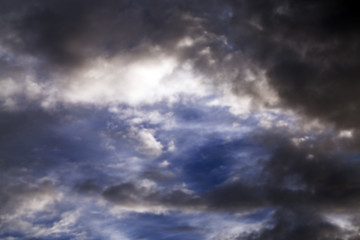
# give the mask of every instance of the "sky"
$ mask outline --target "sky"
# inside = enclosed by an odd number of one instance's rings
[[[9,240],[137,240],[360,240],[360,16],[358,6],[349,0],[104,0],[0,0],[0,239]]]

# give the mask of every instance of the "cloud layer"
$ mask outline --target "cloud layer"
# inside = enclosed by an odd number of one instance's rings
[[[358,236],[360,184],[359,145],[359,32],[360,22],[357,6],[350,1],[328,0],[213,1],[191,0],[174,1],[54,0],[15,0],[0,2],[0,202],[0,239],[201,239],[218,240],[306,239],[313,240],[340,239],[356,240]]]

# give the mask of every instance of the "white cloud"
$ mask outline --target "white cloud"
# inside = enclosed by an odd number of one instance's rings
[[[162,154],[163,146],[154,136],[155,131],[151,129],[131,127],[130,132],[128,136],[129,138],[134,140],[138,143],[137,148],[140,152],[156,157]]]
[[[55,234],[59,234],[70,233],[73,231],[77,221],[80,216],[80,212],[78,211],[69,211],[62,213],[60,217],[60,220],[56,222],[49,228],[43,228],[39,226],[34,226],[33,229],[34,233],[34,237],[44,237],[49,236]]]
[[[352,138],[353,136],[353,131],[351,130],[343,130],[339,132],[338,137],[341,138]]]
[[[195,218],[190,219],[190,226],[197,226],[205,231],[205,240],[227,240],[242,239],[241,236],[246,236],[246,234],[263,229],[265,221],[263,220],[258,222],[250,223],[248,222],[240,216],[236,216],[231,214],[219,213],[214,213],[208,212],[199,215]]]
[[[20,107],[16,97],[20,96],[24,97],[28,100],[34,100],[41,97],[45,95],[44,90],[46,85],[37,83],[30,75],[23,79],[19,79],[15,80],[12,78],[7,78],[0,81],[0,101],[5,109],[10,110],[15,110]]]
[[[129,108],[123,109],[113,106],[109,108],[109,112],[116,114],[117,117],[121,120],[126,120],[130,122],[132,124],[140,124],[145,122],[149,122],[151,124],[158,124],[163,123],[171,118],[168,113],[164,114],[163,114],[156,110],[145,110],[134,108]]]
[[[168,150],[169,152],[173,152],[177,149],[176,148],[175,144],[173,140],[171,140],[168,144]]]
[[[43,211],[46,211],[57,202],[61,200],[63,196],[62,192],[57,192],[52,181],[46,178],[38,180],[38,184],[20,184],[12,185],[8,186],[7,190],[10,201],[8,201],[6,205],[2,206],[6,214],[6,221],[11,221],[15,219],[19,219],[23,217],[32,218],[36,214]]]
[[[38,76],[33,70],[27,69],[19,70],[19,74],[12,78],[0,79],[0,100],[3,106],[9,109],[16,109],[18,97],[25,97],[30,100],[37,100],[40,105],[46,109],[54,108],[58,103],[75,104],[91,104],[99,106],[105,106],[121,104],[127,104],[131,106],[136,106],[146,104],[152,104],[163,101],[170,103],[174,103],[184,96],[192,97],[197,96],[204,96],[209,94],[210,88],[204,84],[203,77],[194,73],[191,64],[179,62],[176,57],[164,54],[156,48],[152,49],[148,49],[148,54],[138,56],[120,55],[113,58],[108,58],[100,57],[90,60],[82,67],[72,71],[62,72],[54,72],[46,82],[39,81]],[[156,116],[153,116],[153,120],[156,121]],[[28,66],[30,69],[33,64]]]
[[[242,117],[247,117],[255,110],[259,111],[263,111],[267,109],[266,105],[274,106],[280,101],[276,93],[271,87],[266,77],[266,73],[264,71],[260,71],[256,74],[249,69],[245,69],[244,74],[244,79],[243,89],[239,87],[235,90],[233,85],[226,82],[221,84],[218,87],[220,93],[218,97],[208,102],[208,106],[216,106],[229,107],[229,111],[233,114]],[[238,81],[236,79],[238,72],[236,71],[233,73],[229,72],[221,73],[217,78],[222,78],[233,79],[233,81]]]
[[[165,160],[159,164],[159,167],[164,168],[170,165],[170,163],[166,160]]]
[[[202,85],[199,77],[195,76],[189,67],[183,66],[173,57],[164,55],[158,52],[154,52],[148,56],[135,60],[128,59],[120,56],[112,59],[99,58],[88,63],[87,66],[77,71],[69,76],[65,76],[58,81],[56,88],[60,90],[58,98],[61,101],[71,103],[86,103],[100,105],[124,103],[134,106],[141,104],[151,104],[165,100],[170,102],[174,102],[182,95],[195,95],[200,96],[206,94],[206,88]]]

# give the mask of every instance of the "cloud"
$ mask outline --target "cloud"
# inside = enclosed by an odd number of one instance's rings
[[[165,55],[160,51],[154,51],[147,56],[134,58],[127,58],[123,56],[111,59],[97,59],[88,63],[85,67],[75,72],[69,76],[66,75],[61,77],[55,87],[60,91],[54,100],[67,103],[80,103],[100,105],[116,104],[123,103],[131,105],[152,104],[165,100],[172,102],[178,100],[181,95],[193,95],[202,96],[207,93],[206,88],[199,83],[199,77],[194,75],[191,71],[186,69],[178,63],[174,57]]]
[[[161,101],[164,97],[172,99],[175,94],[186,92],[185,77],[172,76],[175,82],[161,89],[161,79],[182,66],[191,66],[192,78],[200,76],[208,82],[212,81],[226,92],[231,88],[234,93],[248,100],[236,107],[230,93],[221,104],[230,105],[234,113],[247,112],[254,107],[280,107],[293,110],[301,114],[330,123],[341,129],[357,128],[357,91],[358,61],[357,32],[359,21],[353,4],[347,1],[308,1],[299,3],[292,1],[270,1],[263,5],[256,1],[236,1],[215,2],[206,6],[199,1],[184,2],[176,1],[170,4],[162,0],[154,7],[143,1],[136,3],[125,1],[114,2],[110,0],[100,2],[92,1],[39,1],[22,3],[20,9],[16,3],[4,4],[2,20],[4,27],[1,42],[7,55],[18,59],[22,56],[32,57],[33,61],[22,66],[27,71],[35,68],[37,79],[33,86],[40,86],[42,81],[56,81],[55,96],[48,96],[45,105],[52,101],[62,101],[74,103],[127,103],[134,104]],[[15,100],[8,97],[4,104],[10,108]],[[61,79],[53,80],[55,75],[48,72],[62,73]],[[198,80],[193,79],[188,83],[192,84]],[[10,68],[4,72],[12,73]],[[192,89],[193,94],[200,93]],[[4,59],[7,64],[12,61]],[[24,87],[20,84],[17,89]],[[176,86],[181,86],[179,91]]]
[[[189,232],[213,239],[314,239],[353,238],[358,230],[348,226],[356,226],[359,217],[355,209],[360,198],[359,131],[359,16],[356,5],[349,1],[331,0],[301,1],[287,0],[193,1],[149,1],[41,0],[30,1],[14,0],[0,3],[0,162],[3,181],[0,190],[0,198],[4,204],[0,211],[7,218],[13,217],[15,227],[31,235],[60,237],[70,235],[85,239],[90,233],[84,230],[88,225],[80,221],[88,215],[81,211],[72,213],[67,210],[68,204],[80,210],[80,200],[93,201],[117,217],[115,208],[128,217],[133,213],[141,213],[139,218],[161,213],[167,218],[176,211],[182,220],[164,230],[174,239],[189,238]],[[116,232],[115,219],[102,233],[93,233],[94,237],[123,238],[161,238],[153,233]],[[214,221],[226,231],[214,226],[205,229],[184,220],[186,214],[216,215],[220,220]],[[50,204],[60,219],[33,220]],[[242,221],[256,222],[257,226],[252,233],[246,231]],[[64,193],[73,202],[55,205]],[[95,215],[94,225],[103,226],[102,215]],[[4,230],[1,237],[24,236]],[[233,223],[226,222],[227,218],[237,215]],[[47,231],[41,227],[47,224],[51,224]],[[54,188],[61,187],[61,194]]]
[[[143,206],[162,206],[166,208],[174,208],[182,210],[191,209],[199,211],[220,212],[235,212],[240,214],[257,211],[266,208],[273,209],[273,213],[264,227],[248,235],[247,239],[287,239],[292,237],[301,239],[305,237],[309,239],[332,239],[334,235],[341,237],[347,234],[354,235],[357,229],[350,230],[335,222],[328,219],[327,214],[342,212],[347,215],[355,210],[360,196],[358,193],[360,184],[359,165],[358,161],[349,160],[346,156],[317,147],[315,139],[299,146],[281,136],[274,142],[276,138],[272,135],[271,153],[268,159],[259,160],[261,171],[251,177],[231,180],[218,184],[207,190],[195,193],[183,191],[166,191],[159,188],[145,188],[133,183],[125,183],[109,187],[103,192],[103,197],[109,201],[121,206],[129,207],[138,205]],[[238,239],[245,237],[242,232]]]
[[[112,56],[120,52],[134,49],[142,44],[154,44],[165,45],[176,41],[184,36],[190,27],[186,27],[189,20],[184,17],[185,13],[165,2],[159,2],[156,8],[143,1],[139,4],[128,1],[115,1],[109,0],[100,2],[92,1],[44,1],[39,1],[23,4],[20,11],[15,4],[7,4],[7,13],[4,17],[13,18],[11,31],[19,39],[14,45],[24,52],[36,56],[54,66],[74,67],[95,56]],[[178,27],[176,32],[170,27]]]
[[[163,145],[158,141],[155,139],[153,130],[147,129],[140,129],[132,128],[129,133],[128,137],[138,142],[138,147],[139,151],[145,154],[156,157],[162,154]]]
[[[336,236],[341,237],[345,236],[348,230],[342,226],[328,220],[326,214],[333,212],[342,212],[346,214],[355,210],[360,196],[358,192],[360,184],[359,161],[352,161],[342,155],[328,150],[324,152],[311,141],[300,146],[296,145],[281,137],[273,146],[271,155],[268,160],[264,160],[262,167],[262,172],[257,180],[239,181],[224,184],[207,193],[206,198],[210,207],[219,210],[227,210],[254,209],[262,207],[268,207],[276,209],[267,226],[258,232],[251,233],[246,239],[323,239],[332,239]],[[356,233],[352,229],[350,236]],[[238,239],[246,238],[242,234]],[[272,142],[275,139],[273,135]]]
[[[283,106],[300,112],[314,118],[318,118],[341,128],[350,128],[357,127],[357,104],[358,90],[356,82],[359,75],[358,68],[359,59],[358,36],[357,31],[360,22],[355,6],[348,1],[335,1],[308,1],[304,2],[288,1],[271,1],[261,5],[259,1],[229,1],[232,7],[233,18],[230,24],[232,42],[238,48],[245,47],[244,53],[253,63],[266,71],[266,76],[270,85],[278,95]],[[234,84],[241,88],[243,82],[239,81]]]
[[[127,182],[108,187],[103,191],[102,195],[105,199],[118,205],[121,207],[127,208],[132,211],[136,211],[137,208],[141,211],[150,212],[156,211],[165,212],[172,209],[180,209],[184,210],[187,208],[192,209],[201,208],[202,204],[199,198],[190,193],[186,188],[181,188],[177,189],[160,191],[154,184],[147,185],[148,181],[144,181],[141,183],[137,183]]]
[[[337,237],[341,237],[339,229],[335,226],[325,221],[320,217],[315,214],[310,212],[306,209],[299,209],[288,211],[286,209],[282,209],[275,212],[271,223],[269,227],[254,233],[249,234],[244,238],[253,240],[270,239],[279,239],[279,240],[292,238],[290,239],[319,239],[324,240],[329,239],[333,239]],[[244,236],[242,236],[236,239],[243,239]]]
[[[90,1],[44,1],[40,0],[30,3],[21,1],[17,4],[4,4],[1,19],[3,32],[0,36],[0,41],[3,65],[0,78],[1,84],[6,89],[0,97],[5,108],[15,109],[22,105],[20,99],[25,96],[27,101],[32,101],[45,108],[53,108],[58,103],[106,105],[124,103],[133,105],[150,104],[164,100],[175,101],[183,94],[205,95],[206,90],[199,82],[199,76],[191,70],[192,63],[186,64],[180,59],[176,45],[195,26],[190,24],[193,20],[185,11],[160,1],[156,9],[145,2],[135,3],[124,1],[116,2],[111,0],[102,2]]]
[[[46,206],[61,198],[56,194],[54,184],[52,180],[46,179],[42,179],[37,184],[31,185],[33,184],[20,183],[10,184],[6,186],[1,186],[1,193],[2,205],[0,211],[4,214],[14,214],[19,216],[23,215],[27,215],[31,216],[38,211],[44,210]]]

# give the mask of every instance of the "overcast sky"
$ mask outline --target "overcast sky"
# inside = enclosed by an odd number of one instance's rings
[[[0,0],[0,239],[9,240],[137,240],[359,240],[360,230],[360,15],[358,6],[347,0],[44,0]]]

